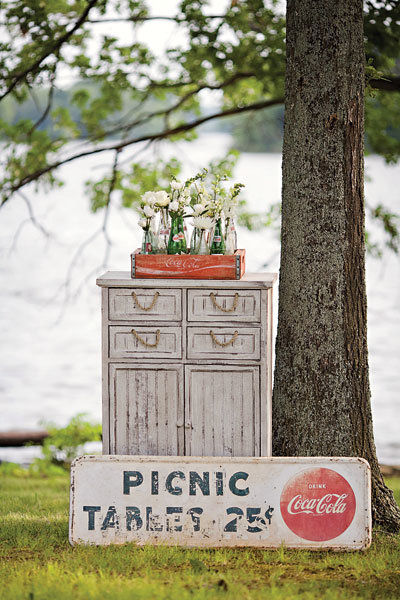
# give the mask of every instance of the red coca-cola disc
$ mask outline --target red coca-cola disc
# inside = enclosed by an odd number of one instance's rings
[[[325,541],[333,539],[344,532],[350,525],[354,517],[356,506],[356,500],[352,487],[345,478],[333,470],[324,468],[313,468],[304,471],[292,478],[285,486],[282,492],[280,502],[281,513],[284,520],[289,529],[301,538],[312,541]]]

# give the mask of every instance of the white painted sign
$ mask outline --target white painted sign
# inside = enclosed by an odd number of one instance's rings
[[[371,541],[370,469],[366,460],[355,458],[249,458],[120,456],[82,456],[73,463],[71,472],[70,543],[108,544],[128,542],[206,547],[221,546],[244,546],[279,547],[282,543],[288,547],[309,548],[366,549]]]

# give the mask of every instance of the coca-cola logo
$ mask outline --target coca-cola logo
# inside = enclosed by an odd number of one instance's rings
[[[333,539],[344,532],[349,526],[354,518],[356,503],[354,492],[347,480],[335,471],[324,468],[313,468],[304,471],[294,477],[287,483],[282,492],[280,502],[281,514],[286,524],[295,534],[304,539],[315,541],[324,541]]]
[[[178,268],[182,270],[189,270],[195,268],[199,265],[199,259],[192,258],[188,259],[183,262],[179,260],[172,258],[170,258],[166,260],[166,267],[171,268]]]

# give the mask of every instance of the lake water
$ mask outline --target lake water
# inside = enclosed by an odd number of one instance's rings
[[[38,220],[53,235],[47,238],[29,222],[26,204],[18,196],[1,210],[0,248],[1,254],[0,276],[1,285],[0,324],[1,328],[0,373],[1,430],[16,428],[36,428],[42,421],[63,425],[77,412],[86,412],[96,421],[101,421],[100,313],[100,294],[94,279],[106,269],[102,268],[105,246],[100,234],[77,255],[78,246],[101,227],[103,214],[90,214],[82,182],[106,170],[110,157],[96,156],[79,163],[67,165],[62,172],[67,184],[59,190],[36,195],[27,191]],[[400,403],[399,399],[400,369],[400,258],[385,250],[383,259],[367,258],[367,274],[370,368],[375,435],[380,462],[400,465]],[[281,156],[276,154],[242,154],[235,175],[235,180],[246,184],[245,195],[252,210],[260,212],[279,200],[281,183]],[[129,270],[129,253],[141,243],[136,213],[120,208],[116,197],[109,217],[109,234],[113,243],[107,263],[107,270]],[[400,166],[387,166],[378,156],[366,159],[366,198],[370,205],[381,203],[394,211],[400,210]],[[272,230],[250,231],[239,229],[239,245],[247,250],[247,271],[277,271],[279,266],[279,242],[277,232]],[[213,157],[222,156],[229,143],[226,135],[207,134],[190,144],[182,143],[177,146],[177,156],[184,161],[186,174],[193,174]],[[0,459],[26,460],[37,453],[37,449],[0,449]],[[368,224],[372,235],[377,240],[382,239],[382,232],[373,224]],[[168,147],[160,146],[159,153],[169,153]],[[275,288],[275,331],[277,292]],[[126,152],[123,161],[133,153]]]

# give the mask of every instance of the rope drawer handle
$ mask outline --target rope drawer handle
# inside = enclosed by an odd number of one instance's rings
[[[158,346],[160,339],[160,332],[159,328],[156,332],[156,339],[154,343],[149,343],[138,334],[135,329],[132,329],[131,332],[135,337],[138,341],[140,343],[146,347],[149,348],[154,348]]]
[[[226,313],[232,312],[236,310],[238,304],[239,294],[237,293],[236,292],[233,300],[233,304],[231,308],[225,308],[217,303],[216,297],[214,293],[212,293],[214,292],[210,293],[210,297],[215,308],[216,308]]]
[[[141,305],[141,304],[135,292],[133,290],[132,295],[134,300],[134,304],[140,309],[145,311],[149,311],[153,309],[159,296],[159,292],[157,290],[154,295],[151,303],[148,307]]]
[[[236,330],[233,334],[231,339],[227,342],[220,342],[216,337],[213,331],[211,329],[209,333],[212,339],[215,344],[221,347],[226,347],[230,345],[233,345],[238,336],[238,330]]]

